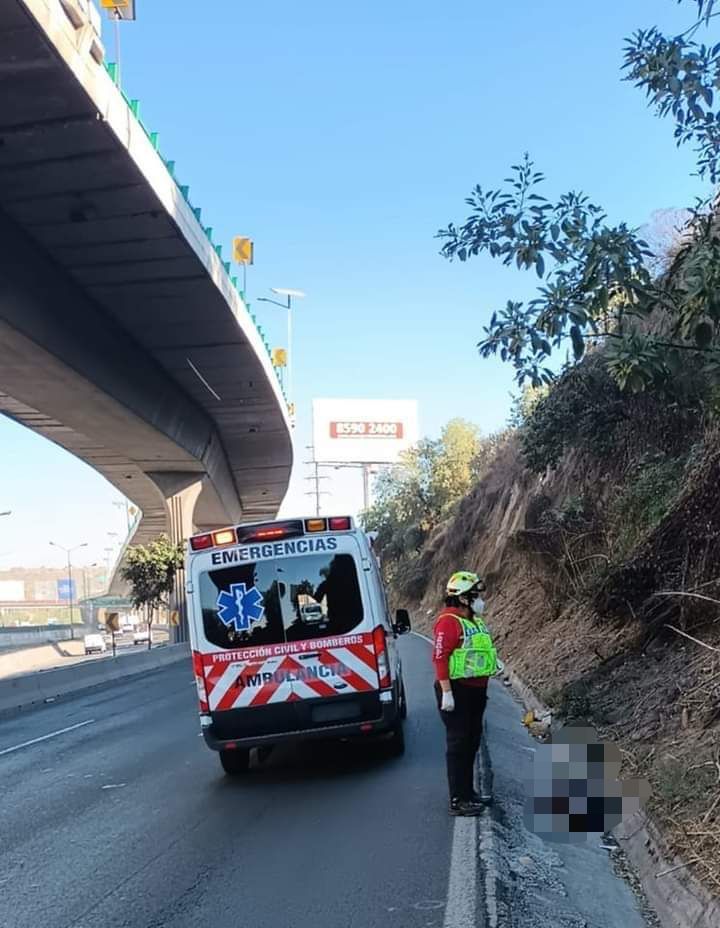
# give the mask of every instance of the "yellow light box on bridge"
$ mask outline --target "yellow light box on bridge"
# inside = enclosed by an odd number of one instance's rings
[[[239,264],[252,265],[254,262],[254,244],[251,238],[241,236],[237,236],[233,238],[233,246],[232,253],[234,261]]]
[[[108,11],[109,17],[125,20],[135,20],[136,16],[135,11],[135,0],[100,0],[101,7]]]
[[[271,359],[273,366],[277,368],[283,368],[287,366],[287,350],[283,348],[276,348],[272,350]]]

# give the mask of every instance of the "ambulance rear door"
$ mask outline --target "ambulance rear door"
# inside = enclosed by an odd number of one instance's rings
[[[191,568],[195,605],[194,613],[198,658],[202,665],[209,711],[215,712],[376,691],[379,684],[373,637],[372,609],[359,547],[352,533],[236,547],[196,555]]]

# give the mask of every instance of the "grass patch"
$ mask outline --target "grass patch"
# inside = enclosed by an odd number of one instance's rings
[[[611,507],[610,520],[616,557],[622,558],[651,530],[658,525],[670,509],[682,486],[685,470],[685,457],[669,458],[655,457],[641,461],[630,473],[626,485]]]

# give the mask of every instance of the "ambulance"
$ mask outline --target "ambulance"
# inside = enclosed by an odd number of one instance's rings
[[[193,665],[199,701],[201,731],[209,748],[218,752],[223,771],[232,776],[244,773],[249,767],[251,749],[311,739],[381,739],[392,756],[404,752],[403,720],[408,712],[397,638],[411,629],[407,610],[401,610],[391,619],[378,563],[368,538],[348,516],[325,518],[307,518],[247,524],[195,535],[189,539],[186,568],[188,612]]]

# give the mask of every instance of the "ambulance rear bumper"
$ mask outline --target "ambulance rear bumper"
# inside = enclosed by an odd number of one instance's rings
[[[357,738],[363,739],[390,731],[396,725],[399,715],[398,703],[394,693],[390,702],[381,701],[379,693],[372,693],[288,703],[279,705],[230,710],[211,714],[212,722],[202,730],[207,747],[216,751],[224,750],[229,743],[247,748],[316,739]]]

